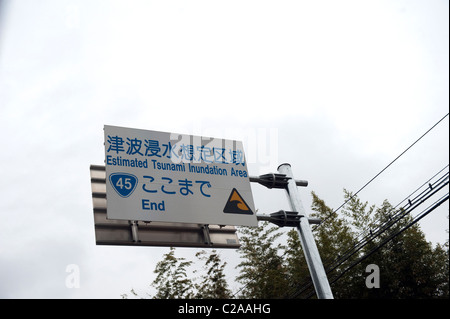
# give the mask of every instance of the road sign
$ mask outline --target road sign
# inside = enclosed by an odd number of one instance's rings
[[[257,226],[257,222],[246,162],[242,142],[222,139],[172,133],[126,128],[114,126],[104,126],[105,140],[106,191],[108,200],[107,215],[108,219],[225,225]]]
[[[105,166],[91,165],[90,169],[93,205],[96,245],[153,246],[182,247],[223,248],[240,248],[235,226],[227,226],[196,224],[160,222],[139,222],[123,220],[115,220],[107,219],[107,210],[106,185],[107,181],[105,171]]]

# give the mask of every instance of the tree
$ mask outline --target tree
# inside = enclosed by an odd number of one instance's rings
[[[279,253],[284,250],[284,246],[280,244],[276,244],[276,240],[282,235],[278,231],[278,227],[268,226],[268,222],[263,222],[257,227],[239,227],[241,247],[239,251],[242,257],[242,261],[238,266],[240,269],[240,275],[236,278],[243,286],[240,290],[239,297],[248,298],[279,298],[283,296],[288,283],[282,257]]]
[[[196,254],[197,258],[205,262],[205,266],[206,274],[202,275],[201,278],[202,279],[201,283],[196,285],[197,290],[195,298],[210,299],[222,299],[231,298],[232,293],[229,289],[225,277],[224,269],[227,263],[221,261],[220,256],[216,250],[212,250],[210,254],[203,250]]]
[[[156,288],[156,294],[151,298],[156,299],[188,299],[192,298],[213,299],[220,299],[231,298],[232,293],[225,278],[225,274],[224,269],[227,263],[222,261],[218,252],[215,249],[208,253],[204,250],[196,253],[197,260],[205,263],[201,268],[205,272],[197,278],[190,278],[188,275],[189,268],[194,265],[194,261],[187,261],[185,258],[175,257],[175,248],[171,247],[169,252],[164,255],[162,260],[157,263],[154,272],[158,275],[150,285]],[[141,297],[131,288],[131,294],[135,297]],[[123,293],[122,298],[127,299],[128,295]],[[197,274],[198,270],[193,270],[191,274]],[[199,283],[195,282],[198,278],[202,281]]]
[[[150,284],[158,290],[153,299],[173,299],[178,298],[183,299],[192,298],[194,295],[194,285],[192,280],[187,277],[187,269],[192,263],[192,261],[188,261],[184,258],[177,258],[174,256],[175,250],[172,246],[169,252],[164,255],[164,259],[162,261],[158,262],[154,271],[157,275],[156,279]]]
[[[287,244],[285,251],[285,272],[287,276],[289,284],[282,298],[288,298],[290,299],[298,296],[299,292],[308,287],[312,287],[312,283],[307,264],[300,241],[298,233],[296,229],[292,229],[286,234],[288,235]]]
[[[325,270],[329,273],[327,275],[330,281],[344,271],[345,265],[354,261],[357,256],[352,253],[355,246],[358,240],[351,228],[351,222],[350,224],[344,215],[340,215],[333,209],[327,206],[324,200],[321,199],[312,191],[313,200],[312,205],[312,212],[311,216],[322,220],[323,224],[314,231],[315,238]],[[335,298],[340,298],[348,294],[354,282],[354,278],[355,274],[352,273],[345,277],[334,283],[332,291]],[[341,262],[346,259],[346,263]],[[356,219],[358,223],[361,222]]]

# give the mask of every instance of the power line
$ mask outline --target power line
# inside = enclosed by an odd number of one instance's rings
[[[336,263],[342,264],[345,261],[352,255],[358,251],[370,241],[374,239],[415,208],[439,191],[448,184],[449,172],[447,172],[432,183],[429,182],[438,175],[436,174],[393,208],[394,210],[402,203],[408,200],[408,202],[392,216],[389,216],[389,220],[382,222],[377,225],[370,225],[361,231],[361,233],[356,237],[357,243],[350,249],[343,253],[342,257],[329,264],[326,268],[329,269]],[[408,199],[426,185],[428,185],[422,192],[411,200],[412,199]],[[358,240],[357,239],[364,235],[365,236]],[[332,271],[337,267],[333,267]],[[442,169],[438,174],[442,172]],[[447,165],[444,169],[448,167]]]
[[[428,184],[429,186],[431,181],[432,180],[442,172],[449,167],[449,164],[447,164],[447,165],[430,178],[415,190],[410,194],[406,197],[393,208],[396,208],[401,204],[407,200],[408,200],[409,204],[411,202],[410,198],[424,186]],[[413,199],[411,200],[413,201],[419,196],[421,195],[419,194]],[[445,174],[444,176],[439,179],[441,179],[445,177]]]
[[[313,231],[325,223],[332,215],[338,211],[354,197],[359,193],[388,168],[396,161],[402,156],[417,143],[432,130],[450,114],[448,113],[444,116],[438,121],[429,129],[406,149],[393,160],[385,167],[371,179],[354,194],[349,198],[328,216],[323,220],[321,224],[318,225],[313,228]]]
[[[398,214],[392,217],[386,222],[379,226],[375,229],[370,231],[370,236],[368,236],[364,242],[360,242],[357,248],[345,254],[343,258],[337,262],[330,266],[328,272],[332,271],[341,265],[353,255],[362,249],[366,245],[370,242],[384,233],[398,222],[404,217],[409,214],[415,209],[443,188],[449,184],[448,178],[449,174],[447,173],[444,180],[435,185],[431,188],[424,194],[413,203],[408,203],[409,207],[404,207],[399,210]]]

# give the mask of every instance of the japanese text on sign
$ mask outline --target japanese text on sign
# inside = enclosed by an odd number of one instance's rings
[[[107,153],[110,154],[110,161],[120,158],[120,154],[134,155],[143,158],[158,158],[165,157],[171,159],[174,163],[187,162],[191,162],[198,163],[202,162],[210,164],[213,163],[245,165],[244,156],[242,150],[234,150],[231,148],[212,146],[187,144],[183,142],[179,142],[174,144],[170,141],[166,143],[161,143],[157,140],[132,138],[128,137],[116,136],[107,135]]]

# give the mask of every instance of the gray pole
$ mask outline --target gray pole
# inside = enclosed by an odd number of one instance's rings
[[[286,188],[287,194],[292,210],[305,217],[299,218],[299,224],[297,228],[302,246],[317,296],[320,299],[333,299],[333,295],[321,260],[320,255],[315,242],[309,222],[308,217],[300,199],[299,193],[292,172],[290,164],[281,164],[278,168],[278,172],[285,175],[290,178]]]

